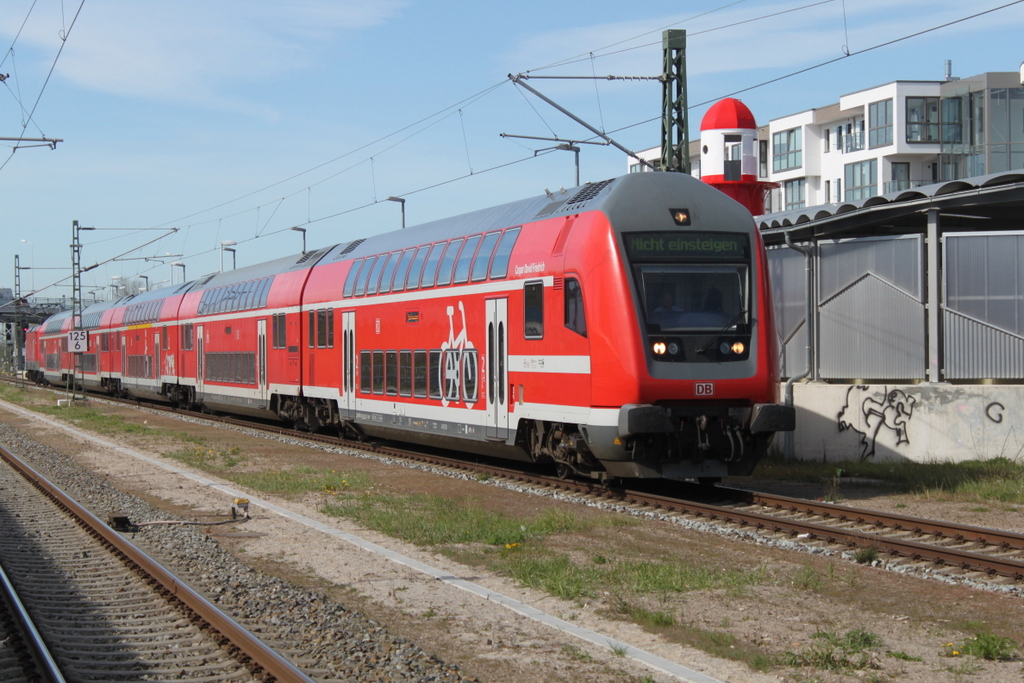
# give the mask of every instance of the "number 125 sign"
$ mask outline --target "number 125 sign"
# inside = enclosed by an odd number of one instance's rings
[[[67,347],[69,352],[76,353],[84,353],[88,351],[88,332],[83,330],[72,330],[67,333]]]

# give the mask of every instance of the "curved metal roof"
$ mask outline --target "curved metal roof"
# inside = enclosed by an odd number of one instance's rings
[[[867,234],[897,234],[907,232],[920,232],[926,222],[925,213],[935,208],[943,215],[944,230],[956,225],[965,229],[1024,229],[1024,171],[1019,170],[931,184],[852,202],[835,203],[758,216],[755,220],[767,243],[781,242],[786,231],[798,238],[817,237],[848,237]],[[998,224],[983,224],[996,219]]]

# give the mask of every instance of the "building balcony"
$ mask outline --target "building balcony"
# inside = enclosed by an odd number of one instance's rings
[[[931,180],[894,180],[883,184],[883,194],[887,194],[904,191],[915,188],[935,183],[937,181]]]
[[[864,132],[858,132],[856,133],[851,133],[843,136],[843,149],[844,153],[860,151],[864,149]]]

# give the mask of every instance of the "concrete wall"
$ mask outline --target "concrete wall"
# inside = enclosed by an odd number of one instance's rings
[[[938,384],[899,385],[861,385],[814,383],[799,383],[794,386],[794,401],[797,412],[793,454],[798,459],[835,461],[869,459],[880,462],[908,460],[918,462],[957,461],[1003,457],[1018,461],[1024,458],[1024,385],[960,385]]]

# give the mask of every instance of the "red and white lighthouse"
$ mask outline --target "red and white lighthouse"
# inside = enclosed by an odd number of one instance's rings
[[[759,182],[757,176],[757,126],[753,115],[747,106],[735,98],[726,98],[711,106],[701,121],[701,179],[747,207],[752,215],[762,215],[764,211],[765,197],[768,190],[777,187],[777,183]]]

